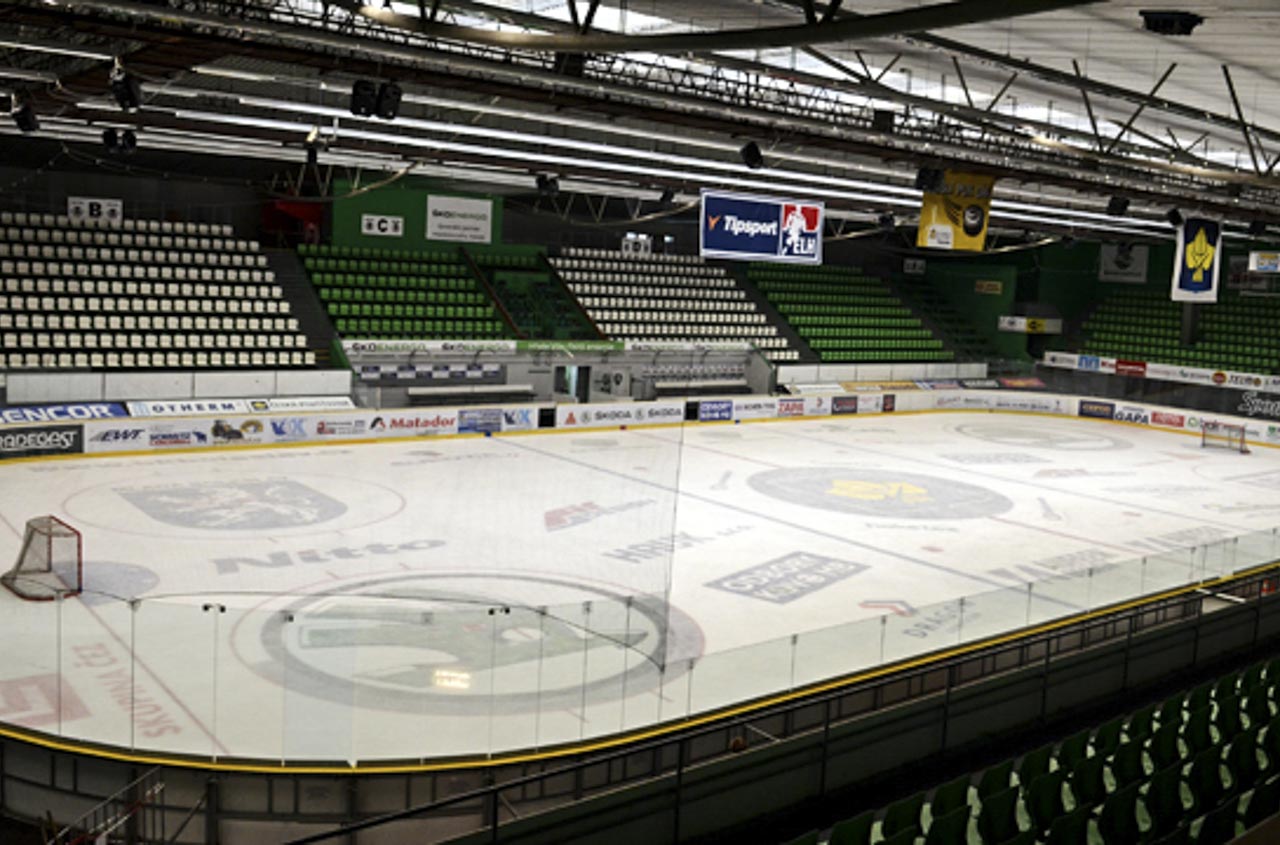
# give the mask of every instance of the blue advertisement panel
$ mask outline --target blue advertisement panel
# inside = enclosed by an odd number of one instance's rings
[[[704,191],[701,196],[700,254],[704,257],[820,264],[822,259],[823,204],[819,202],[747,196]]]

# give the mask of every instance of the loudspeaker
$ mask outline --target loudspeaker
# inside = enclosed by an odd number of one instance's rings
[[[873,113],[871,124],[873,131],[884,133],[890,133],[893,131],[895,122],[895,115],[893,111],[876,109]]]
[[[1261,237],[1265,235],[1267,231],[1267,225],[1266,221],[1260,220],[1255,220],[1249,223],[1248,234],[1252,237]]]
[[[367,117],[373,115],[377,107],[378,89],[374,82],[367,80],[357,80],[353,85],[350,106],[350,110],[353,115]]]
[[[926,192],[937,192],[942,186],[944,182],[944,170],[932,167],[920,167],[917,173],[915,183],[915,187],[920,190]]]
[[[764,160],[763,155],[757,143],[752,140],[740,148],[740,155],[743,162],[751,169],[761,169],[764,165]]]
[[[121,67],[117,66],[111,72],[109,78],[109,88],[113,96],[122,110],[129,112],[137,110],[142,105],[140,84],[137,79],[127,72]]]
[[[32,133],[38,131],[40,125],[37,114],[29,102],[21,102],[15,101],[11,115],[18,129],[24,133]]]
[[[1128,198],[1120,196],[1113,196],[1109,198],[1106,210],[1106,214],[1114,216],[1122,216],[1126,214],[1129,207],[1130,202]]]
[[[393,120],[397,117],[402,95],[402,89],[394,82],[384,82],[378,89],[376,104],[376,115],[380,118],[386,120]]]
[[[1172,226],[1177,227],[1182,225],[1184,219],[1178,208],[1170,208],[1166,214],[1166,218]]]

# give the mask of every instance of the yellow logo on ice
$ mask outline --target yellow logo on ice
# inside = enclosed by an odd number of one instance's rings
[[[1187,268],[1194,271],[1192,279],[1196,284],[1204,281],[1204,272],[1212,268],[1216,249],[1207,239],[1205,231],[1202,227],[1194,239],[1185,247],[1185,258]]]
[[[897,482],[884,483],[854,480],[834,480],[827,494],[867,501],[879,501],[896,500],[908,504],[919,504],[932,501],[927,489],[913,484]]]

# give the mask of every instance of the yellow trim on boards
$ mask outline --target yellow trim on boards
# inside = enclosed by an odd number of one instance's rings
[[[1202,583],[1189,585],[1034,626],[822,682],[671,723],[544,751],[520,752],[496,756],[419,763],[353,764],[348,766],[300,765],[196,760],[166,755],[125,751],[30,732],[0,724],[0,736],[55,751],[127,763],[246,774],[347,775],[410,774],[493,767],[548,760],[612,749],[771,708],[802,698],[857,685],[896,672],[924,666],[1107,615],[1202,590],[1210,590],[1273,569],[1280,570],[1280,563],[1270,562]],[[344,440],[229,446],[186,447],[160,450],[135,450],[72,455],[35,456],[1,461],[0,466],[15,463],[271,449],[342,446],[485,437],[480,432],[397,438],[365,438]],[[593,428],[541,429],[495,433],[491,436],[555,435],[594,431],[674,428],[689,425],[720,425],[818,420],[834,416],[830,414],[732,421],[688,421]],[[1143,428],[1195,437],[1198,432],[1163,428],[1129,422],[1035,411],[966,408],[899,410],[847,416],[899,416],[925,414],[1006,414],[1057,417]],[[1256,443],[1267,448],[1280,448],[1278,444]]]

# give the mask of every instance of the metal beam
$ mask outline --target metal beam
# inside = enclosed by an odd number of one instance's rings
[[[951,58],[961,86],[963,93],[970,108],[974,108],[974,102],[962,69],[957,58],[953,55]]]
[[[842,0],[830,0],[824,12],[820,22],[824,24],[828,23],[833,20],[835,15],[839,10],[842,4]]]
[[[1162,86],[1176,68],[1177,63],[1172,63],[1156,83],[1149,94],[1147,101],[1142,102],[1122,127],[1119,133],[1111,142],[1104,152],[1110,154],[1133,125]]]
[[[426,21],[355,0],[335,0],[335,5],[389,27],[418,32],[433,37],[504,48],[569,53],[616,53],[639,52],[670,53],[787,47],[870,39],[1001,20],[1054,10],[1092,4],[1100,0],[1025,0],[1013,5],[1004,0],[955,0],[856,18],[838,19],[818,28],[807,24],[749,29],[633,35],[610,33],[563,35],[491,30]]]
[[[1222,70],[1234,109],[1256,173],[1262,173],[1258,158],[1248,124],[1245,119],[1229,69],[1228,65],[1222,64]]]
[[[818,20],[814,4],[814,0],[802,0],[802,5],[807,25],[816,25]]]
[[[1002,86],[985,109],[988,113],[994,111],[995,107],[1019,75],[1016,71],[1010,77]]]
[[[580,31],[581,24],[577,7],[577,0],[566,0],[570,16],[570,19],[574,29]]]
[[[1082,86],[1080,90],[1093,133],[1097,143],[1099,151],[1104,151],[1104,143],[1100,134],[1096,118],[1086,89]],[[1078,78],[1084,78],[1078,63],[1075,59],[1072,59],[1072,65],[1075,73]]]
[[[593,24],[594,18],[599,7],[600,0],[590,0],[587,11],[583,17],[582,23],[579,31],[584,34],[588,32]]]

